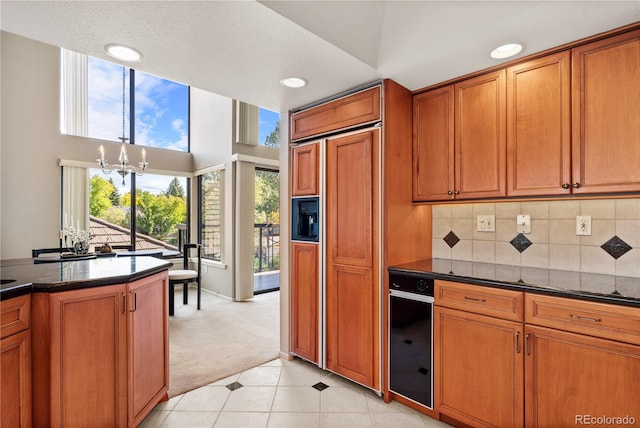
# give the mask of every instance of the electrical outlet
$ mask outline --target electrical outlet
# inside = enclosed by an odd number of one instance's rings
[[[576,216],[576,235],[583,236],[591,236],[591,216]]]
[[[482,232],[495,232],[495,215],[477,215],[477,231]]]

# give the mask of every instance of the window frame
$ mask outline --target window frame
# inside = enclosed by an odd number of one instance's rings
[[[203,250],[202,258],[211,262],[216,263],[224,264],[225,253],[224,248],[224,233],[225,217],[224,213],[225,205],[225,183],[226,165],[221,164],[196,172],[197,182],[197,242],[203,246],[203,232],[205,227],[204,223],[203,208],[204,201],[203,188],[203,177],[207,174],[215,172],[219,173],[220,207],[220,223],[219,227],[220,231],[219,258],[209,257]]]

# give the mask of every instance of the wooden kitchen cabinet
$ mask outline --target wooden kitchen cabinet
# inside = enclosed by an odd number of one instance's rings
[[[570,75],[571,59],[569,50],[523,63],[507,68],[507,195],[512,196],[559,195],[571,193],[571,149],[570,128],[571,124],[570,105]]]
[[[584,418],[613,417],[633,417],[637,422],[640,411],[640,346],[547,328],[527,325],[525,331],[527,340],[525,361],[526,387],[526,406],[525,421],[527,427],[573,427],[577,425],[587,425]],[[599,426],[621,426],[625,424],[613,422],[598,423]]]
[[[413,200],[420,201],[449,200],[453,197],[455,164],[454,160],[454,91],[453,84],[445,87],[417,95],[413,97]]]
[[[381,120],[380,97],[380,85],[345,96],[329,102],[294,113],[290,117],[291,128],[290,139],[294,141],[314,136],[333,132],[368,123],[372,123]]]
[[[503,314],[510,319],[522,319],[522,292],[492,289],[486,287],[436,280],[435,285],[434,336],[434,396],[437,410],[441,413],[441,419],[453,423],[460,422],[477,427],[517,427],[523,425],[524,398],[523,333],[523,323],[495,317],[496,314]]]
[[[450,86],[414,96],[414,200],[421,201],[499,197],[506,195],[506,112],[505,101],[506,79],[505,69],[462,81]]]
[[[326,324],[327,368],[375,390],[380,390],[380,318],[379,259],[378,255],[379,241],[379,194],[378,190],[380,153],[378,129],[370,129],[327,140],[326,208]]]
[[[33,348],[34,404],[34,426],[127,426],[127,348],[126,315],[126,284],[117,285],[54,293],[34,293],[33,330],[35,339]]]
[[[525,293],[525,353],[525,421],[527,427],[567,427],[585,424],[584,417],[634,417],[637,421],[640,414],[640,338],[640,312],[638,308],[527,293]],[[598,425],[619,426],[625,424],[612,422]]]
[[[2,381],[2,391],[0,402],[0,427],[18,427],[29,428],[32,424],[32,401],[31,397],[32,389],[31,360],[30,295],[16,297],[0,302],[0,377]]]
[[[163,272],[126,284],[97,287],[54,293],[38,293],[34,295],[33,328],[37,339],[33,345],[34,408],[39,410],[33,414],[35,426],[136,426],[164,396],[168,388],[168,346],[167,273]]]
[[[128,426],[137,426],[149,413],[168,391],[169,383],[169,349],[167,273],[160,273],[133,282],[128,284],[129,302],[127,325],[128,329],[127,336],[128,362]]]
[[[456,198],[479,198],[506,196],[506,145],[505,70],[494,72],[463,81],[454,85],[455,97],[455,187],[453,192]]]
[[[640,106],[640,29],[601,40],[572,49],[572,169],[572,193],[628,192],[640,190]]]
[[[297,146],[291,149],[291,169],[292,173],[291,184],[291,196],[306,196],[319,194],[319,143],[315,143],[305,145]]]
[[[315,363],[319,363],[318,354],[318,326],[319,278],[319,251],[318,244],[293,242],[291,246],[291,286],[290,290],[291,296],[291,311],[290,315],[291,331],[291,351],[297,355]]]

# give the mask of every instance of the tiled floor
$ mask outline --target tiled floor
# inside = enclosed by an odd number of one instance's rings
[[[278,359],[211,384],[175,397],[164,403],[160,403],[144,421],[140,427],[182,427],[186,428],[209,427],[221,428],[286,427],[296,428],[311,427],[343,427],[436,428],[449,426],[394,402],[387,404],[373,392],[331,373],[323,371],[310,363],[296,359],[291,361]],[[324,384],[326,388],[318,387],[318,383]]]

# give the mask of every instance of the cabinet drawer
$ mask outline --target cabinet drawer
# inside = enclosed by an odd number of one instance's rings
[[[30,311],[31,307],[30,302],[30,295],[24,295],[0,302],[0,337],[3,338],[21,331],[28,329],[30,326]]]
[[[350,127],[380,120],[380,86],[372,88],[314,107],[295,113],[291,115],[291,140],[293,141]]]
[[[435,280],[435,295],[434,299],[436,305],[481,314],[492,316],[513,321],[523,321],[523,292],[493,288],[477,285],[466,284],[448,281]]]
[[[525,319],[527,324],[533,324],[548,327],[640,345],[640,309],[603,303],[582,301],[566,298],[525,293]]]

